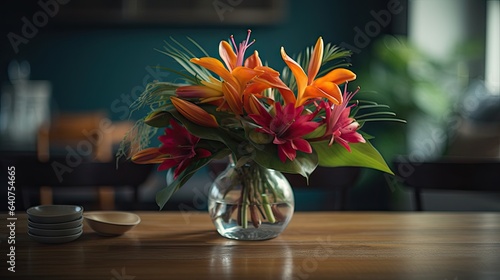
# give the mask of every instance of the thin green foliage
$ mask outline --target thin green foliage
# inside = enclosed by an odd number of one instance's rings
[[[175,91],[179,85],[166,82],[152,82],[154,83],[149,83],[144,91],[130,106],[131,110],[131,114],[136,111],[145,107],[149,107],[151,110],[155,110],[166,107],[172,104],[170,102],[170,97],[175,95]]]
[[[116,156],[118,160],[122,157],[129,159],[133,153],[144,149],[150,146],[151,140],[157,133],[158,128],[153,127],[145,124],[142,119],[135,122],[134,126],[126,133],[123,139],[120,143]]]
[[[356,106],[353,106],[353,110],[351,112],[351,116],[359,122],[361,126],[366,122],[379,121],[389,121],[406,123],[406,121],[402,119],[396,118],[396,113],[390,111],[386,111],[385,109],[391,108],[387,105],[383,104],[379,104],[375,102],[367,100],[355,100]],[[382,117],[372,118],[375,116],[389,116],[386,118]],[[364,113],[359,114],[361,110]],[[383,110],[385,111],[380,111],[379,109]],[[365,112],[366,109],[369,112]]]
[[[200,79],[207,80],[213,75],[208,70],[193,63],[189,60],[196,57],[195,51],[201,52],[205,57],[209,54],[197,43],[192,38],[187,38],[191,43],[195,47],[191,50],[175,39],[171,38],[172,43],[165,41],[165,45],[162,50],[156,50],[166,55],[178,63],[187,73],[170,68],[164,67],[158,67],[158,68],[177,75],[181,77],[184,82],[188,84],[200,84]],[[131,109],[129,118],[132,118],[133,113],[143,108],[147,108],[151,111],[156,111],[161,110],[168,111],[172,109],[173,107],[169,98],[176,95],[176,89],[182,84],[156,81],[147,85],[145,90],[141,94],[130,106]],[[128,158],[130,149],[134,149],[141,150],[149,146],[152,138],[156,136],[158,128],[147,125],[144,121],[148,116],[146,116],[136,121],[133,127],[125,136],[121,142],[117,154],[117,158],[124,156]]]
[[[212,76],[210,72],[206,69],[190,62],[191,59],[197,57],[192,51],[176,40],[172,38],[170,38],[173,44],[168,43],[170,42],[164,41],[165,45],[163,50],[156,50],[172,58],[184,69],[193,77],[198,77],[203,80],[208,80]],[[187,39],[194,45],[197,50],[202,52],[206,56],[208,56],[207,52],[197,43],[193,39],[189,38]],[[189,79],[192,83],[193,83],[193,79]]]
[[[332,70],[338,68],[346,68],[352,66],[348,61],[347,63],[347,58],[353,54],[350,50],[346,50],[334,45],[329,43],[325,46],[324,51],[323,60],[322,65],[330,64],[319,72],[319,76],[325,75]]]

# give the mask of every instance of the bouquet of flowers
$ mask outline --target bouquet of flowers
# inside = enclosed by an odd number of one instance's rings
[[[174,39],[164,47],[163,53],[177,62],[184,70],[165,69],[180,76],[181,83],[157,82],[150,83],[143,93],[132,105],[133,109],[149,108],[150,112],[139,120],[123,141],[120,156],[130,149],[129,155],[134,163],[159,164],[158,170],[172,169],[174,180],[157,193],[156,201],[161,209],[173,193],[178,189],[197,171],[213,160],[231,156],[238,167],[250,161],[261,167],[287,173],[295,173],[307,177],[319,166],[355,166],[372,168],[392,174],[384,159],[370,143],[371,137],[360,130],[366,122],[380,120],[394,120],[394,113],[382,110],[387,107],[373,102],[353,99],[360,89],[348,90],[348,82],[356,79],[356,74],[347,69],[350,52],[329,44],[325,46],[321,37],[295,59],[291,58],[282,46],[280,53],[287,67],[281,73],[263,63],[257,51],[246,57],[246,52],[254,43],[249,30],[246,39],[237,45],[232,35],[228,41],[222,40],[218,47],[220,59],[209,56],[199,44],[189,38],[196,52],[203,53],[204,57],[196,57],[192,51]],[[160,128],[162,133],[158,138],[161,144],[151,148],[151,140]]]

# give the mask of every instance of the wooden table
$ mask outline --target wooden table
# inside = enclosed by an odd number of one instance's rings
[[[26,235],[26,215],[19,215],[16,224],[15,273],[7,272],[6,257],[8,248],[6,244],[7,236],[6,225],[1,226],[1,266],[0,279],[84,279],[131,280],[168,279],[404,279],[448,280],[457,279],[500,279],[500,213],[391,213],[297,212],[284,233],[275,239],[264,241],[236,241],[223,238],[216,233],[207,213],[187,212],[138,212],[142,219],[141,224],[123,236],[108,238],[99,236],[86,226],[81,238],[70,243],[53,245],[37,243]],[[0,215],[5,224],[7,215]]]

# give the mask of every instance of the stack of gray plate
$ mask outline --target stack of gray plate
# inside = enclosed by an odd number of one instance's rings
[[[42,205],[29,208],[27,211],[28,217],[28,234],[33,240],[44,243],[63,243],[72,241],[78,239],[81,235],[83,231],[83,207],[74,205]]]

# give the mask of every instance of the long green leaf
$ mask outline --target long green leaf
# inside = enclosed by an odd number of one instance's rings
[[[327,142],[321,141],[323,142],[317,142],[311,143],[315,151],[319,154],[321,154],[319,161],[319,166],[334,167],[350,166],[359,167],[366,167],[382,171],[394,175],[394,174],[378,151],[372,146],[370,142],[362,143],[354,143],[350,144],[351,152],[347,151],[344,147],[339,144],[335,143],[329,147]]]
[[[186,183],[198,170],[202,168],[209,163],[213,159],[222,157],[221,153],[228,153],[225,151],[220,151],[213,154],[209,157],[198,160],[193,163],[187,167],[187,169],[182,172],[174,181],[169,184],[164,188],[157,192],[156,197],[156,202],[161,211],[165,205],[174,193]]]

